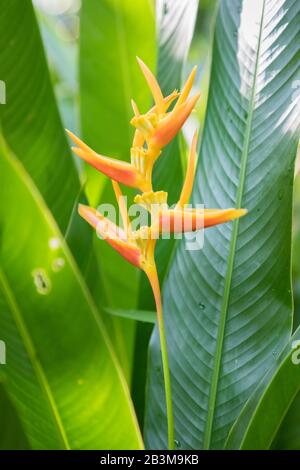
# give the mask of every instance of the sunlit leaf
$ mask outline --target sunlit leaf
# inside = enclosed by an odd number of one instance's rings
[[[18,414],[29,442],[34,449],[141,449],[142,443],[126,382],[111,346],[101,320],[72,256],[56,224],[34,184],[20,163],[1,145],[0,172],[5,175],[0,188],[0,219],[1,235],[0,258],[0,323],[1,339],[6,343],[7,363],[2,367],[4,387]]]

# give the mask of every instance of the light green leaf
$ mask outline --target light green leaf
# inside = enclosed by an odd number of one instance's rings
[[[0,220],[1,234],[0,257],[0,323],[1,339],[5,341],[7,352],[7,363],[2,369],[4,376],[3,384],[16,409],[29,442],[34,449],[141,449],[142,443],[134,412],[126,383],[112,349],[101,320],[73,259],[50,213],[36,188],[21,164],[2,145],[0,157],[0,172],[4,176],[0,189]]]
[[[103,310],[110,315],[126,318],[142,322],[151,323],[155,323],[156,319],[156,312],[152,311],[136,310],[124,310],[120,309],[104,308]]]
[[[291,261],[291,222],[294,163],[299,135],[299,96],[294,92],[295,81],[300,79],[299,33],[300,5],[293,0],[225,0],[220,2],[215,32],[210,90],[205,127],[193,196],[193,204],[205,202],[206,207],[246,207],[249,214],[240,220],[206,230],[203,250],[190,251],[183,240],[176,253],[164,293],[164,304],[168,345],[171,368],[175,423],[175,437],[181,448],[206,449],[223,447],[230,428],[261,378],[275,361],[274,353],[281,350],[289,338],[292,318],[292,303],[290,269]],[[146,428],[146,442],[148,447],[157,449],[166,446],[166,430],[163,387],[158,336],[156,331],[151,341]]]
[[[300,329],[298,328],[276,361],[267,372],[259,385],[247,402],[231,430],[226,443],[226,449],[257,450],[265,450],[270,449],[281,425],[300,389]],[[293,441],[289,441],[291,445]],[[280,446],[280,442],[276,443]]]

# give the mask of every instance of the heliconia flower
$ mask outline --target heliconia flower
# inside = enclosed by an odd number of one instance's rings
[[[164,191],[152,191],[152,172],[154,163],[161,153],[163,147],[169,143],[179,131],[193,109],[200,95],[189,98],[196,72],[195,66],[181,92],[175,91],[165,98],[156,79],[145,63],[138,59],[139,64],[153,95],[154,105],[146,114],[141,114],[136,103],[132,100],[134,116],[131,122],[136,129],[130,153],[131,163],[124,162],[100,155],[95,152],[71,132],[66,131],[77,146],[73,150],[78,156],[106,175],[111,178],[122,221],[122,228],[112,222],[95,209],[85,205],[79,205],[79,214],[96,230],[97,234],[108,242],[126,260],[146,273],[153,291],[156,307],[164,379],[168,429],[168,449],[175,449],[174,428],[174,421],[172,408],[171,383],[159,280],[154,255],[157,238],[164,234],[191,232],[227,222],[243,216],[248,212],[244,209],[203,209],[187,207],[192,191],[196,168],[197,132],[194,136],[189,155],[186,175],[178,202],[174,208],[168,208],[168,193]],[[138,204],[144,207],[151,215],[151,226],[142,226],[136,231],[132,230],[132,226],[118,182],[141,190],[142,194],[137,195],[134,200]],[[172,110],[168,112],[170,105],[177,99]]]
[[[173,110],[166,114],[165,104],[162,92],[156,79],[150,70],[139,57],[138,61],[144,75],[151,91],[155,102],[155,107],[151,109],[148,113],[144,114],[139,113],[136,106],[134,107],[135,115],[130,123],[137,128],[146,141],[148,146],[148,153],[152,155],[159,155],[161,149],[169,143],[177,134],[194,108],[200,96],[199,92],[193,98],[188,99],[196,73],[196,66],[192,71],[183,89]]]

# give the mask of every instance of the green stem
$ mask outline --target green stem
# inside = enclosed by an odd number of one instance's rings
[[[159,333],[161,350],[163,370],[165,392],[166,406],[167,415],[168,433],[168,450],[174,450],[175,441],[174,438],[174,422],[172,400],[170,371],[168,358],[167,345],[164,322],[162,306],[160,287],[156,267],[152,267],[151,272],[148,272],[148,276],[153,292],[155,300],[157,313],[157,318]]]

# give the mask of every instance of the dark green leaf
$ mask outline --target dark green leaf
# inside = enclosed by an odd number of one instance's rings
[[[291,330],[292,304],[290,270],[291,258],[291,222],[294,163],[299,135],[298,95],[295,91],[295,81],[300,79],[299,31],[300,5],[296,0],[255,0],[255,7],[252,0],[225,0],[220,3],[215,32],[211,79],[207,115],[192,203],[205,203],[206,207],[246,207],[250,212],[242,220],[206,230],[203,250],[187,251],[185,242],[180,243],[164,290],[164,303],[167,337],[171,369],[176,432],[175,437],[181,447],[197,449],[222,448],[231,426],[261,378],[274,362],[274,353],[279,352],[288,340]],[[163,382],[160,367],[160,354],[157,330],[151,342],[146,438],[147,446],[157,449],[166,446],[166,433]]]
[[[300,421],[299,417],[300,401],[300,391],[298,393],[287,410],[286,414],[283,419],[282,423],[281,423],[273,443],[272,444],[272,450],[300,450]]]

